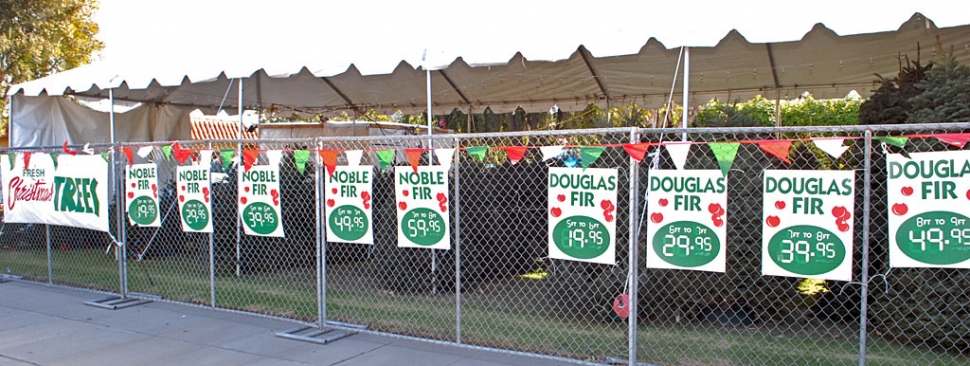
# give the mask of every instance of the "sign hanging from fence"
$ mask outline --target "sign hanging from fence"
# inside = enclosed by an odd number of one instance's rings
[[[252,166],[247,170],[238,168],[238,189],[239,205],[238,209],[243,225],[244,232],[248,235],[282,237],[284,236],[281,211],[281,196],[279,188],[279,166]]]
[[[339,242],[365,244],[373,244],[372,211],[372,166],[340,166],[327,178],[324,191],[327,238],[327,242]]]
[[[548,242],[550,258],[607,264],[615,264],[615,248],[617,185],[617,169],[592,168],[584,169],[550,167],[548,174]]]
[[[721,272],[725,272],[727,191],[726,186],[726,178],[720,170],[651,170],[648,189],[647,256],[646,268],[682,269]]]
[[[187,166],[177,166],[177,196],[182,229],[186,232],[198,232],[209,233],[213,232],[212,223],[210,171],[209,164]]]
[[[450,225],[449,204],[450,196],[449,191],[448,170],[441,166],[419,166],[413,167],[395,166],[395,187],[398,223],[397,227],[398,247],[409,247],[439,249],[450,249]]]
[[[126,166],[125,176],[126,198],[125,205],[128,217],[131,224],[145,227],[160,227],[159,213],[157,167],[154,163],[148,163],[146,164],[136,164]]]
[[[765,170],[763,192],[763,221],[762,270],[764,275],[769,275],[847,281],[851,280],[853,240],[854,184],[854,171]]]
[[[13,223],[49,223],[48,215],[53,211],[53,204],[55,188],[53,178],[55,170],[52,158],[48,154],[10,153],[12,158],[0,159],[0,175],[3,179],[4,206],[3,218],[4,222]]]
[[[888,221],[890,246],[889,257],[890,267],[902,267],[970,268],[970,151],[946,151],[942,152],[911,153],[908,158],[897,154],[888,154],[887,161]]]

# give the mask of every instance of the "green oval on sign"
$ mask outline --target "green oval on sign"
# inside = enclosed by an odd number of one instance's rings
[[[198,200],[189,200],[183,204],[181,212],[182,220],[187,224],[185,225],[194,230],[201,230],[206,227],[210,219],[209,211],[205,204]]]
[[[689,221],[676,221],[661,227],[655,235],[652,243],[654,252],[663,260],[672,265],[682,267],[697,267],[705,265],[713,261],[721,249],[721,244],[713,229],[703,224]]]
[[[900,250],[907,256],[922,263],[938,265],[947,265],[959,263],[970,259],[970,218],[954,212],[938,211],[932,211],[913,216],[900,225],[896,233],[896,242]]]
[[[134,198],[128,208],[128,212],[129,216],[134,223],[141,225],[148,225],[154,222],[158,215],[157,203],[150,196],[140,196],[135,198]]]
[[[364,211],[355,206],[349,205],[343,205],[332,210],[328,223],[332,232],[339,238],[346,241],[354,241],[363,237],[368,230],[369,224],[368,220]]]
[[[255,202],[246,206],[243,211],[243,220],[244,224],[257,234],[267,235],[275,231],[279,224],[279,217],[273,207],[264,202]]]
[[[554,227],[552,235],[554,244],[565,254],[571,257],[579,259],[591,259],[599,256],[606,252],[611,242],[611,238],[605,224],[593,218],[585,216],[571,216],[562,220]]]
[[[405,213],[401,221],[401,231],[408,240],[418,245],[425,246],[431,246],[437,244],[444,238],[445,232],[445,222],[442,214],[428,208],[416,208]]]
[[[846,257],[846,251],[843,242],[832,232],[824,228],[808,225],[799,225],[782,229],[771,238],[767,247],[768,254],[772,261],[785,270],[800,275],[811,276],[823,274],[833,270],[843,263]]]

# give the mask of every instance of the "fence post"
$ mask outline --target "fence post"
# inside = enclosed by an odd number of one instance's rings
[[[628,211],[629,251],[628,266],[629,286],[628,293],[629,297],[628,336],[628,359],[630,365],[636,365],[638,336],[637,322],[638,280],[638,250],[639,244],[638,221],[639,175],[639,163],[631,156],[629,160],[629,204]],[[634,126],[631,130],[629,143],[633,144],[639,142],[638,129]]]
[[[326,230],[321,224],[322,220],[325,220],[324,206],[319,203],[323,200],[324,178],[323,166],[319,152],[322,148],[322,143],[318,137],[314,142],[317,150],[315,161],[315,196],[316,220],[315,220],[317,239],[317,285],[318,319],[318,328],[323,329],[327,320],[326,297]]]
[[[111,154],[110,161],[111,162],[114,181],[116,206],[116,230],[118,243],[115,243],[118,255],[119,267],[119,272],[120,294],[121,298],[127,298],[128,292],[127,274],[126,261],[127,257],[125,217],[124,216],[125,207],[123,198],[124,194],[118,192],[123,192],[124,188],[124,174],[118,171],[124,166],[118,164],[118,159],[115,158],[115,154]],[[119,150],[120,144],[116,145],[112,144],[112,149]]]
[[[453,210],[455,223],[454,241],[455,255],[455,266],[456,272],[455,276],[456,306],[456,344],[462,344],[461,336],[462,330],[461,313],[461,239],[460,204],[461,189],[460,191],[460,160],[459,156],[460,138],[455,137],[455,149],[452,155],[446,159],[454,159],[454,163],[452,167],[454,174],[455,189],[454,206]]]
[[[209,246],[209,256],[210,302],[212,308],[216,308],[216,295],[215,272],[214,264],[215,260],[214,255],[214,225],[213,230],[208,234]],[[211,189],[211,173],[212,157],[215,153],[212,149],[212,143],[208,141],[207,146],[209,150],[208,168],[210,171],[210,191]],[[210,220],[214,223],[213,212],[209,213]]]
[[[870,203],[871,187],[871,150],[872,134],[871,130],[866,130],[864,134],[864,164],[863,211],[862,254],[860,288],[861,295],[860,304],[859,357],[859,365],[864,366],[866,362],[867,315],[868,301],[868,269],[869,265],[868,261],[870,228],[870,211],[871,207]]]
[[[48,284],[53,284],[53,279],[52,256],[51,231],[50,224],[45,224],[46,232],[46,240],[47,258],[48,280]]]

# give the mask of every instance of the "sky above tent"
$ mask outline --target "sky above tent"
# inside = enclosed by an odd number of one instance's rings
[[[172,0],[157,2],[102,0],[94,19],[100,24],[100,38],[106,43],[99,64],[150,68],[163,65],[185,65],[218,67],[231,70],[233,65],[329,64],[339,68],[353,62],[362,73],[390,73],[402,59],[414,66],[422,65],[426,52],[429,67],[445,66],[460,55],[469,64],[505,63],[518,51],[531,60],[557,60],[566,58],[582,44],[596,57],[635,53],[652,36],[669,48],[685,45],[713,46],[734,28],[750,42],[774,42],[798,40],[818,22],[842,35],[894,30],[918,11],[942,27],[970,24],[970,0],[903,1],[763,1],[720,2],[696,1],[541,1],[499,0],[478,2],[438,0],[389,1],[373,0],[337,1],[291,0],[258,1]]]

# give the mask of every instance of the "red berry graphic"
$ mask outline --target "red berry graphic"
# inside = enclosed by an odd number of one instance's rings
[[[654,213],[652,213],[650,217],[651,221],[655,223],[659,223],[663,221],[664,217],[663,217],[662,213],[656,212]]]
[[[209,188],[205,187],[202,188],[202,192],[204,195],[208,195],[209,193]]]
[[[562,210],[561,209],[557,207],[553,207],[550,211],[550,212],[553,217],[558,217],[562,214]]]
[[[398,205],[401,210],[405,210],[407,207],[407,206],[406,202],[399,202],[399,204]]]
[[[179,195],[179,198],[180,202],[184,202],[185,201],[185,197],[181,195]]]
[[[966,194],[967,199],[970,200],[970,190],[968,190]]]
[[[614,220],[614,216],[608,213],[604,215],[604,218],[606,222],[612,222]]]
[[[134,192],[128,192],[127,196],[128,196],[129,199],[133,199],[134,197]]]
[[[336,188],[332,188],[331,190],[332,194],[336,194],[338,193],[338,189]]]
[[[407,190],[403,190],[402,193],[404,197],[408,197],[409,195],[409,191]]]
[[[908,206],[904,203],[897,203],[892,206],[892,211],[895,215],[900,216],[905,215],[908,211]]]
[[[608,200],[602,200],[601,203],[601,208],[605,210],[608,210],[612,205],[612,203]]]
[[[557,200],[560,202],[564,202],[566,198],[564,194],[560,194],[558,195],[557,196]],[[967,193],[970,194],[970,192]]]
[[[723,211],[723,209],[720,204],[716,203],[710,203],[708,207],[708,211],[713,214],[717,215],[719,212]]]
[[[766,218],[766,222],[769,227],[777,227],[780,223],[780,218],[776,216],[769,216]]]
[[[713,223],[715,227],[719,227],[723,226],[724,222],[723,220],[719,218],[716,218],[712,220],[712,224]]]
[[[184,185],[179,188],[183,191],[187,190],[186,189],[186,185],[185,187]]]
[[[132,182],[134,183],[131,183],[131,187],[134,188],[136,188],[136,183]]]
[[[439,208],[442,213],[446,212],[447,208],[447,205],[442,203],[442,204],[439,205]]]
[[[839,218],[843,218],[847,213],[845,207],[841,206],[836,206],[832,209],[831,213],[834,217]]]
[[[275,198],[277,198],[279,197],[279,193],[276,189],[272,189],[274,190],[271,190],[270,195]]]
[[[246,204],[247,203],[247,199],[246,197],[242,197],[241,196],[240,201],[242,204]]]
[[[447,199],[446,195],[442,192],[443,193],[438,193],[436,196],[437,201],[441,202],[445,202]]]
[[[912,187],[908,186],[901,188],[901,193],[905,196],[910,196],[913,192],[914,191]]]
[[[326,202],[328,207],[334,207],[335,203],[335,200],[333,199],[328,199]]]
[[[668,205],[668,201],[666,198],[662,198],[658,200],[658,204],[662,207],[666,207]]]
[[[780,210],[785,208],[786,206],[786,202],[784,201],[776,201],[774,205],[775,205],[776,208]]]
[[[841,222],[837,224],[838,226],[838,230],[842,232],[846,232],[849,231],[850,226],[846,223],[845,222]]]
[[[244,192],[248,193],[250,191],[250,187],[249,186],[245,186],[244,188]]]

